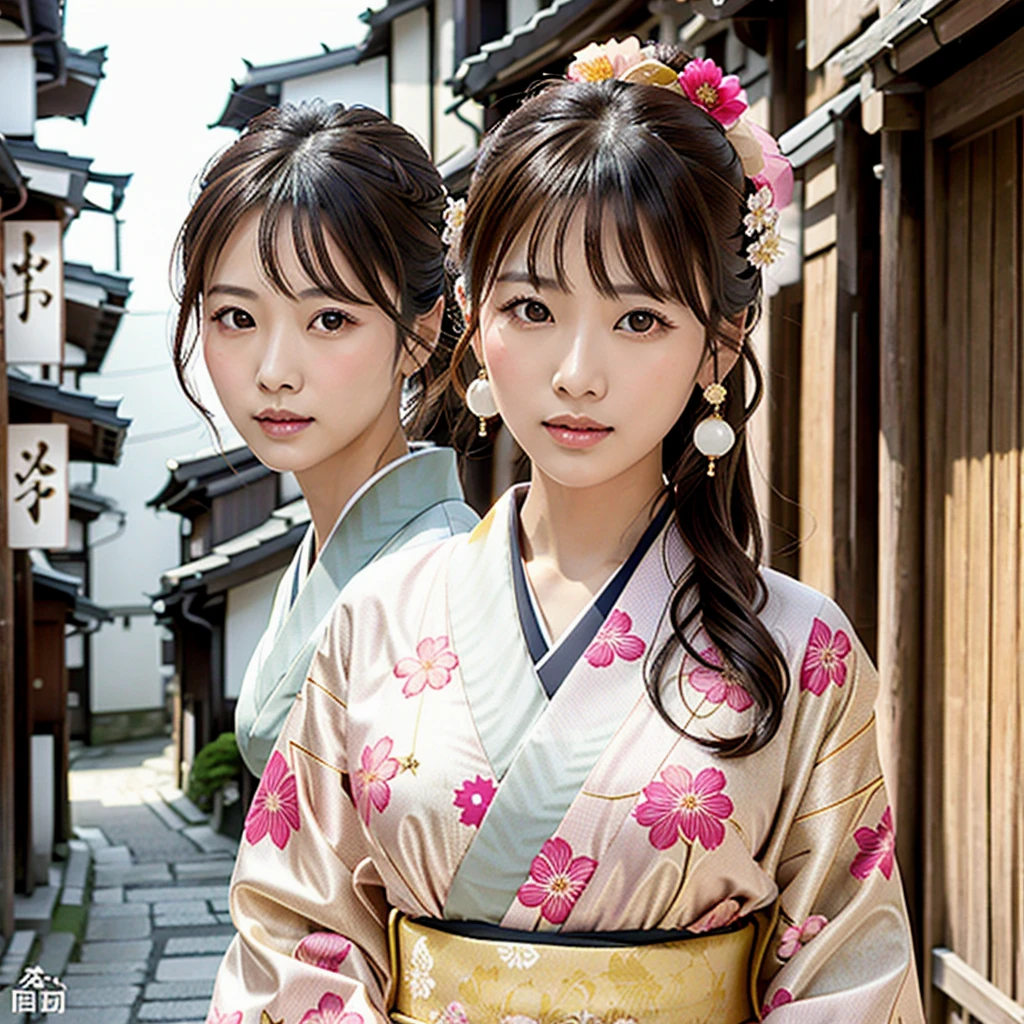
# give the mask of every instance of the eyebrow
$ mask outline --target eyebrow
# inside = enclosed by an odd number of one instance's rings
[[[543,289],[548,289],[564,291],[556,280],[542,276],[535,277],[524,271],[509,271],[497,276],[496,283],[529,283]],[[617,295],[637,295],[657,300],[657,298],[639,284],[631,282],[614,284],[611,285]]]
[[[256,300],[260,296],[254,291],[244,287],[228,284],[215,284],[209,290],[207,294],[211,296],[218,294],[228,295],[251,300]],[[297,299],[318,298],[328,298],[332,297],[319,288],[314,287],[305,289],[297,294]]]

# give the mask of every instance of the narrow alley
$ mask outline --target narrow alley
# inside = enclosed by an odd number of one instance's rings
[[[16,911],[18,935],[0,966],[0,983],[9,984],[21,967],[37,964],[66,985],[65,1012],[38,1016],[14,1013],[8,988],[0,1012],[0,1021],[60,1020],[63,1024],[129,1024],[146,1021],[202,1022],[206,1016],[218,964],[234,932],[228,911],[228,885],[238,844],[213,830],[207,817],[173,785],[170,740],[163,737],[71,751],[70,793],[75,834],[68,860],[51,868],[50,886],[38,887],[32,897],[19,897]],[[76,944],[73,930],[77,922],[84,940]]]

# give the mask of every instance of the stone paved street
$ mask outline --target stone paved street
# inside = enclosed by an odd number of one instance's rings
[[[237,844],[213,831],[206,817],[173,787],[172,747],[166,737],[96,748],[82,748],[74,753],[70,782],[74,829],[92,857],[92,885],[84,887],[88,913],[85,940],[60,976],[67,988],[65,1013],[39,1018],[61,1024],[129,1024],[160,1021],[201,1022],[205,1019],[219,962],[234,932],[227,909],[228,886]]]

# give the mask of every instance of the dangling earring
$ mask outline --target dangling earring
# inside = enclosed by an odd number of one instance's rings
[[[727,394],[726,389],[717,379],[717,352],[715,363],[715,381],[704,390],[704,399],[713,406],[712,415],[698,423],[694,431],[694,444],[700,452],[709,458],[707,473],[709,477],[715,476],[715,461],[729,452],[735,443],[735,436],[731,427],[721,416],[720,407],[724,402]]]
[[[465,398],[466,404],[472,414],[478,417],[479,421],[478,436],[487,437],[487,419],[497,415],[498,411],[485,367],[481,367],[475,380],[471,382],[467,389]]]

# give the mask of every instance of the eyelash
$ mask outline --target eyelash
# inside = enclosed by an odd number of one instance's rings
[[[644,307],[629,310],[620,320],[633,314],[639,313],[648,315],[657,323],[662,330],[669,330],[675,328],[675,324],[662,314],[652,309]],[[499,308],[499,312],[510,313],[517,307],[525,303],[534,302],[540,305],[546,305],[535,297],[527,295],[520,295],[509,300]],[[628,332],[643,336],[647,336],[655,332],[649,331],[647,332]],[[512,317],[521,323],[528,323],[530,322],[518,317]],[[532,322],[538,326],[546,321]]]

